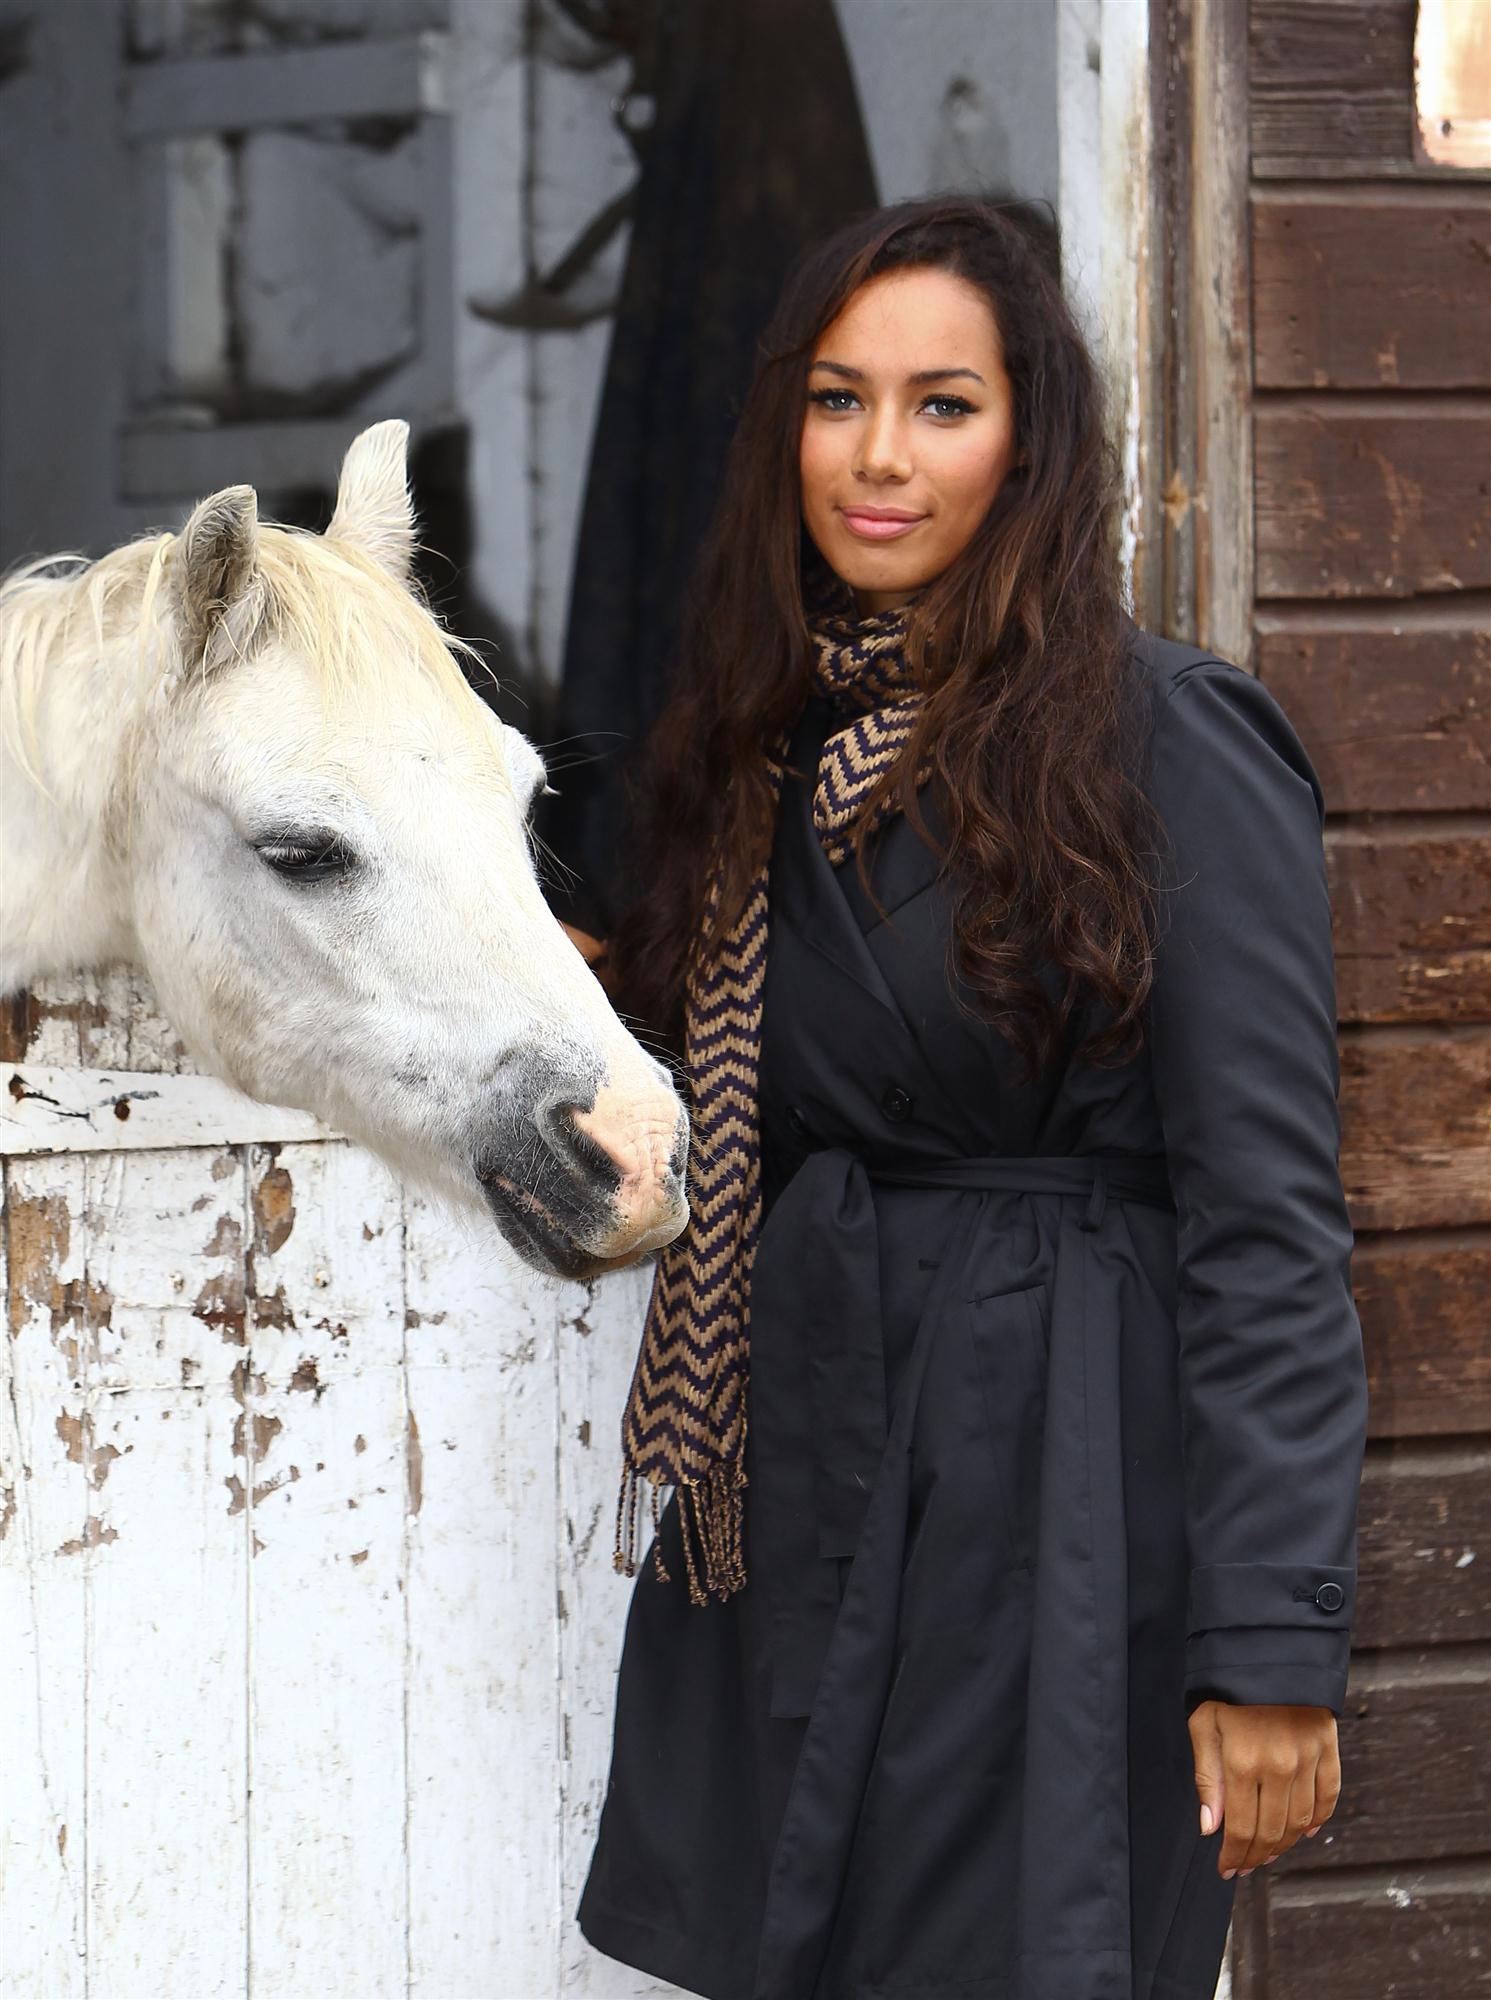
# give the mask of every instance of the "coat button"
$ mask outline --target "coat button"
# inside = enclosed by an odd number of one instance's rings
[[[1344,1592],[1341,1586],[1333,1581],[1326,1581],[1319,1586],[1315,1593],[1314,1600],[1317,1606],[1322,1612],[1333,1613],[1341,1609],[1344,1602]]]
[[[892,1122],[898,1123],[906,1121],[910,1117],[913,1107],[913,1100],[909,1093],[897,1085],[890,1085],[884,1092],[881,1099],[881,1108],[885,1117]]]
[[[794,1104],[788,1107],[786,1113],[787,1125],[794,1135],[800,1138],[807,1138],[810,1129],[807,1120],[800,1107]]]

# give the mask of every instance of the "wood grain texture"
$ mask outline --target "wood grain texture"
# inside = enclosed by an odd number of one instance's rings
[[[46,1994],[49,2000],[82,2000],[86,1988],[85,1737],[77,1724],[85,1703],[86,1571],[80,1556],[93,1513],[88,1469],[72,1440],[80,1437],[86,1403],[85,1267],[82,1244],[70,1221],[83,1207],[84,1162],[59,1157],[6,1165],[3,1244],[6,1308],[0,1350],[0,1696],[7,1725],[0,1733],[0,1878],[4,1884],[4,1979],[15,1995]]]
[[[560,1288],[537,1281],[467,1233],[452,1230],[439,1210],[416,1198],[407,1209],[405,1244],[408,1402],[408,1714],[411,1991],[435,1995],[557,1992],[559,1847],[558,1804],[559,1737],[556,1414],[554,1335]]]
[[[1491,193],[1440,188],[1373,189],[1365,198],[1352,192],[1275,190],[1259,188],[1252,204],[1252,314],[1255,384],[1259,389],[1390,388],[1442,390],[1491,388]]]
[[[1339,1016],[1349,1022],[1491,1021],[1491,820],[1437,828],[1432,820],[1397,829],[1391,822],[1331,829],[1326,840],[1333,913]]]
[[[1453,180],[1454,171],[1417,164],[1413,144],[1413,48],[1414,0],[1250,0],[1250,118],[1252,169],[1255,178],[1394,178]]]
[[[1486,1568],[1491,1548],[1491,1449],[1481,1440],[1449,1446],[1369,1445],[1359,1513],[1359,1591],[1352,1637],[1359,1648],[1491,1642],[1491,1593],[1486,1584]]]
[[[1283,704],[1312,758],[1331,812],[1491,810],[1491,604],[1448,602],[1399,617],[1384,609],[1296,614],[1263,611],[1258,618],[1257,672]]]
[[[89,1155],[83,1209],[75,1219],[87,1262],[93,1333],[79,1451],[88,1472],[98,1526],[83,1554],[90,1606],[84,1651],[87,1729],[86,1833],[90,1988],[130,1999],[154,1993],[237,1994],[249,1972],[249,1707],[248,1547],[244,1517],[231,1511],[227,1496],[237,1438],[230,1386],[237,1346],[195,1310],[200,1279],[222,1297],[242,1264],[242,1164],[225,1150]]]
[[[1255,409],[1257,589],[1261,599],[1393,597],[1491,586],[1491,402],[1427,400],[1419,407],[1343,398],[1258,404]]]
[[[1491,1657],[1482,1651],[1470,1656],[1426,1653],[1355,1659],[1339,1733],[1344,1785],[1337,1813],[1315,1839],[1302,1841],[1274,1866],[1281,1875],[1388,1862],[1395,1864],[1480,1855],[1491,1849],[1491,1763],[1480,1753],[1487,1715],[1491,1713]]]
[[[631,1586],[609,1567],[620,1417],[651,1271],[570,1287],[528,1272],[491,1235],[399,1190],[372,1158],[341,1141],[18,1155],[2,1161],[4,1316],[0,1355],[0,1702],[25,1726],[0,1731],[0,1860],[6,1887],[4,1994],[144,2000],[165,1992],[301,2000],[307,1993],[662,1996],[673,1990],[590,1952],[572,1922],[606,1778],[615,1664]],[[146,1048],[147,1004],[129,987],[113,1004],[72,986],[14,1013],[23,1049],[105,1065]]]
[[[1353,1291],[1361,1322],[1369,1376],[1369,1424],[1372,1437],[1460,1436],[1491,1432],[1491,1234],[1449,1238],[1409,1234],[1359,1238],[1352,1260]]]
[[[1259,1920],[1248,1935],[1237,1985],[1238,2000],[1406,2000],[1479,2000],[1486,1992],[1486,1938],[1491,1932],[1491,1868],[1479,1861],[1378,1868],[1334,1882],[1309,1873],[1260,1879]]]
[[[1393,1030],[1346,1028],[1340,1041],[1341,1170],[1355,1229],[1426,1228],[1491,1222],[1491,1029]]]

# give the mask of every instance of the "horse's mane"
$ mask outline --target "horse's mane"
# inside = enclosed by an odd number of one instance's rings
[[[457,711],[470,716],[462,658],[491,673],[475,649],[444,629],[423,599],[391,577],[369,556],[349,543],[268,522],[260,523],[257,569],[262,603],[243,651],[247,657],[264,638],[278,638],[297,653],[318,677],[329,706],[355,697],[361,714],[373,719],[396,712],[407,696],[410,671],[441,692],[462,698]],[[93,562],[72,552],[29,560],[0,582],[0,745],[39,783],[35,718],[46,673],[65,663],[102,664],[102,654],[134,640],[131,678],[110,689],[122,730],[176,660],[169,636],[169,579],[181,545],[177,535],[156,533],[128,543]]]

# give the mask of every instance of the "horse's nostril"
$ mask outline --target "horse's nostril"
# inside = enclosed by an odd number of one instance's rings
[[[621,1171],[603,1147],[581,1129],[577,1122],[577,1115],[589,1108],[580,1104],[562,1102],[545,1107],[540,1116],[541,1129],[552,1151],[587,1180],[600,1182],[612,1192],[621,1185]]]

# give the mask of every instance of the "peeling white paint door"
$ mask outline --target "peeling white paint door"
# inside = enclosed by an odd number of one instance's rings
[[[363,1151],[182,1071],[180,1052],[144,997],[122,977],[70,984],[13,1005],[0,1031],[6,1307],[0,1378],[0,1988],[5,2000],[203,2000],[216,1995],[487,2000],[669,1992],[588,1951],[572,1923],[604,1780],[615,1657],[629,1587],[609,1565],[618,1452],[614,1437],[645,1299],[645,1272],[589,1288],[547,1282],[399,1188]]]

